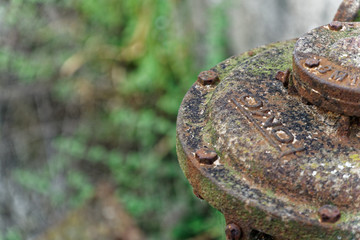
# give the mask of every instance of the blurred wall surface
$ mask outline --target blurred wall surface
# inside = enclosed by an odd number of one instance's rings
[[[308,31],[315,27],[329,23],[333,18],[342,0],[247,0],[199,0],[195,1],[190,1],[192,16],[192,20],[196,29],[200,32],[207,26],[207,22],[210,17],[208,14],[208,9],[220,4],[231,4],[227,11],[229,26],[227,33],[229,45],[231,54],[237,54],[258,46],[273,42],[299,37]]]

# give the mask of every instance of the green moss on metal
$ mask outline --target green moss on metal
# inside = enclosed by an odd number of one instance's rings
[[[188,176],[187,172],[188,174],[187,168],[185,163],[187,158],[186,157],[184,150],[177,135],[176,140],[176,150],[178,158],[179,164],[185,176],[187,177]]]
[[[206,167],[194,166],[187,158],[179,139],[177,139],[177,149],[180,165],[186,176],[199,193],[211,205],[215,208],[224,213],[226,217],[248,223],[259,230],[269,234],[278,235],[285,232],[288,240],[298,239],[299,234],[304,239],[321,240],[325,239],[334,240],[356,239],[351,233],[339,230],[337,231],[320,225],[315,221],[310,224],[306,224],[297,220],[288,220],[273,215],[271,216],[267,214],[274,211],[274,204],[263,199],[251,199],[245,200],[240,198],[241,189],[236,183],[227,179],[243,180],[243,175],[227,165],[228,163],[220,161],[222,167],[226,169],[226,177],[222,179],[212,177],[203,173],[215,166]],[[260,53],[265,53],[268,51],[270,56],[274,47],[281,50],[278,58],[262,58],[261,68],[249,65],[248,71],[255,75],[264,76],[273,76],[275,71],[290,69],[292,68],[292,51],[295,41],[293,40],[287,42],[268,45],[226,60],[214,67],[213,70],[218,71],[221,81],[227,77],[242,63],[246,61],[251,61],[252,57]],[[209,117],[203,122],[196,124],[187,119],[189,125],[203,127],[202,135],[198,136],[204,144],[211,144],[215,147],[218,140],[217,133],[213,126],[213,121]],[[202,106],[199,107],[199,111],[205,110],[209,113],[212,111],[210,102],[215,100],[212,90],[203,95]],[[316,220],[317,207],[310,205],[300,205],[295,207],[297,211],[302,212],[302,210],[310,211],[311,221]],[[281,199],[285,197],[269,189],[258,188],[266,199]],[[344,213],[340,221],[335,226],[356,218],[357,215],[353,215],[348,213]],[[250,161],[252,171],[257,172],[250,175],[261,175],[263,170]],[[226,89],[230,87],[230,81],[220,82],[222,89]],[[310,165],[312,169],[317,169],[320,165],[315,162]],[[359,154],[350,155],[350,159],[360,159]],[[222,152],[215,149],[218,153],[221,159],[223,159]],[[245,137],[241,141],[248,142],[251,140]],[[250,152],[244,146],[243,152]],[[317,177],[321,180],[321,174]]]
[[[210,205],[224,213],[232,213],[231,218],[246,222],[250,219],[254,219],[253,226],[262,226],[262,229],[257,229],[267,233],[276,235],[279,231],[282,232],[286,229],[287,239],[292,240],[298,239],[298,236],[302,236],[302,239],[321,240],[327,239],[330,240],[352,240],[356,237],[350,233],[341,231],[331,231],[327,232],[322,228],[299,223],[295,221],[288,221],[274,216],[270,216],[258,208],[254,207],[236,199],[227,193],[221,186],[215,184],[206,178],[202,177],[200,181],[201,189],[200,194],[207,200]],[[272,191],[268,191],[268,195],[276,196]]]
[[[292,50],[294,47],[295,41],[287,41],[289,42],[275,44],[271,46],[280,48],[283,50],[281,56],[280,54],[278,58],[272,58],[274,57],[269,58],[263,57],[261,60],[262,62],[253,67],[250,67],[246,70],[250,73],[261,76],[263,74],[269,75],[273,73],[275,71],[283,70],[292,69]],[[260,65],[264,66],[262,67],[256,67]],[[271,51],[271,49],[268,50]]]

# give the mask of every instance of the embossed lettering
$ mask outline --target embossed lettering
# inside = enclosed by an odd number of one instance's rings
[[[332,70],[332,67],[329,65],[325,65],[327,66],[321,66],[318,68],[318,72],[322,74],[324,74]]]
[[[272,134],[276,140],[282,143],[289,143],[293,142],[294,138],[293,134],[286,128],[283,126],[277,126],[272,129]],[[280,133],[281,135],[278,134]]]
[[[248,94],[246,93],[237,98],[243,103],[241,105],[235,98],[231,98],[232,103],[235,105],[239,112],[243,114],[263,136],[268,142],[271,145],[275,148],[280,152],[280,157],[286,156],[298,152],[305,150],[305,146],[294,147],[296,146],[291,145],[295,138],[288,128],[283,125],[280,120],[276,120],[275,115],[269,115],[270,110],[262,106],[264,103],[257,97],[252,94]],[[257,118],[254,118],[254,116],[259,116],[266,119],[261,125],[261,119]],[[280,144],[285,144],[286,148],[284,149],[278,145]],[[268,130],[267,128],[272,128]]]
[[[286,156],[291,154],[294,153],[302,151],[306,150],[305,149],[305,147],[303,146],[296,148],[292,145],[290,143],[289,147],[290,149],[286,151],[282,152],[281,156]]]
[[[342,82],[346,77],[348,74],[348,73],[341,71],[337,70],[331,75],[330,79],[334,79],[334,80]]]
[[[267,115],[270,110],[268,109],[258,109],[260,110],[251,111],[252,114],[257,116],[261,116],[263,117],[267,116]]]
[[[240,98],[244,105],[249,108],[259,108],[263,106],[263,102],[256,97],[252,94],[244,94],[240,96]]]
[[[351,81],[351,85],[356,85],[356,84],[358,80],[358,76],[355,74],[351,74],[350,77]]]
[[[281,122],[277,121],[278,122],[274,122],[275,118],[276,117],[272,115],[272,116],[269,117],[264,124],[264,127],[267,128],[271,127],[280,126],[281,124]]]

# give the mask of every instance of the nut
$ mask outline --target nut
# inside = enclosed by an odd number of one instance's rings
[[[330,205],[324,205],[319,209],[318,214],[320,218],[320,221],[324,223],[334,223],[338,221],[340,219],[341,215],[340,211],[336,206]]]
[[[278,71],[275,77],[276,79],[281,81],[283,83],[284,87],[288,87],[290,74],[290,70],[285,70],[287,71]]]
[[[331,22],[328,26],[330,30],[338,31],[342,29],[343,26],[341,22],[337,21],[332,21],[334,22]]]
[[[242,233],[241,229],[235,224],[233,222],[232,224],[228,224],[225,231],[226,237],[227,240],[240,240]]]
[[[211,70],[207,71],[205,71],[201,72],[198,76],[198,81],[203,85],[210,85],[214,84],[219,81],[219,78],[217,73]]]
[[[306,58],[305,65],[306,67],[313,68],[319,66],[320,62],[320,60],[312,58],[308,58],[307,60]]]
[[[214,163],[218,157],[217,153],[214,150],[206,148],[202,148],[202,149],[197,150],[195,154],[196,158],[200,163],[210,165]]]
[[[201,200],[205,200],[204,199],[194,188],[193,191],[193,192],[195,196]]]

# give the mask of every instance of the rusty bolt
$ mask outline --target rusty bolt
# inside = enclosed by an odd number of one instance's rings
[[[235,224],[231,223],[233,224],[228,224],[226,227],[225,234],[226,232],[226,239],[229,240],[240,240],[242,233],[241,229]]]
[[[324,205],[319,209],[318,214],[320,218],[320,221],[326,223],[334,223],[338,221],[340,219],[341,215],[340,211],[336,206],[330,205]]]
[[[194,189],[193,188],[193,192],[195,196],[201,200],[204,200],[202,196]]]
[[[203,85],[210,85],[215,84],[218,80],[219,82],[219,78],[217,73],[213,71],[209,70],[210,71],[205,71],[201,72],[198,76],[198,81]]]
[[[248,51],[248,55],[251,57],[256,55],[257,54],[253,51]]]
[[[281,81],[283,83],[284,87],[288,87],[290,74],[290,70],[285,70],[287,71],[278,71],[275,77],[276,79]]]
[[[214,163],[218,157],[217,153],[213,150],[207,148],[204,148],[197,150],[195,154],[196,157],[200,163],[206,164],[210,165]]]
[[[343,26],[341,22],[337,21],[334,21],[332,22],[328,25],[330,30],[338,31],[342,29]]]
[[[306,58],[305,65],[306,67],[313,68],[319,66],[320,62],[320,60],[312,58],[308,58],[307,60]]]

